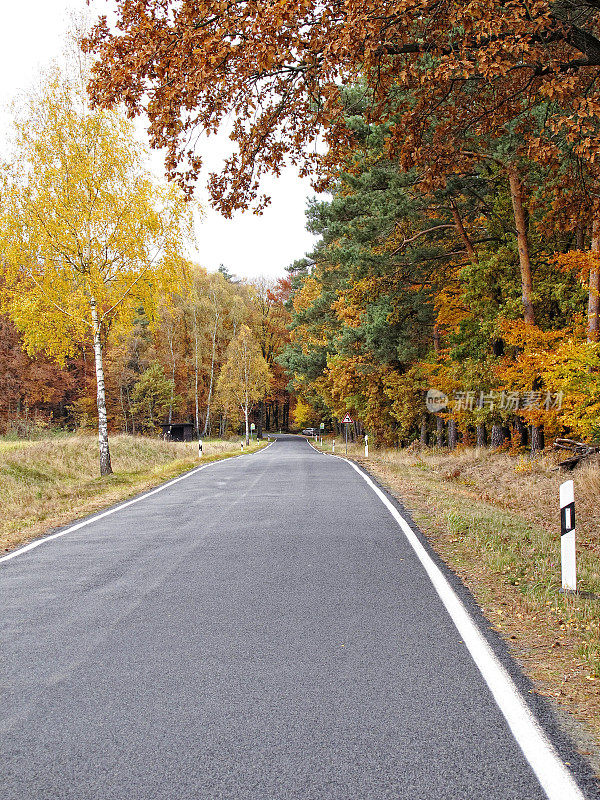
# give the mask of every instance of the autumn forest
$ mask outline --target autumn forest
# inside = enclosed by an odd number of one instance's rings
[[[459,442],[537,451],[559,434],[589,441],[600,439],[600,83],[600,3],[583,0],[457,3],[434,0],[372,0],[245,2],[222,0],[116,0],[118,27],[101,18],[80,42],[90,71],[51,77],[18,120],[14,160],[2,169],[0,369],[1,428],[23,434],[36,425],[91,426],[134,433],[157,433],[164,422],[192,420],[198,435],[227,433],[252,420],[260,431],[320,424],[334,431],[347,411],[355,418],[354,435],[368,432],[376,444],[456,446]],[[319,237],[315,250],[289,266],[279,282],[239,281],[226,270],[210,274],[187,256],[193,234],[194,186],[203,165],[196,143],[199,131],[216,132],[232,114],[231,156],[209,182],[212,204],[226,216],[267,206],[261,179],[291,164],[312,180],[317,195],[307,209],[307,227]],[[146,114],[151,146],[165,149],[169,182],[158,185],[145,171],[130,118]],[[245,358],[253,364],[253,391],[240,399],[235,369]]]

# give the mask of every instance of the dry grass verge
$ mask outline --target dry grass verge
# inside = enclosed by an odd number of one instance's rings
[[[597,464],[587,464],[566,475],[555,470],[557,458],[552,453],[532,459],[470,448],[451,451],[371,450],[369,459],[364,458],[364,447],[350,444],[348,456],[362,463],[404,504],[433,546],[470,589],[492,625],[503,635],[511,650],[540,693],[552,699],[558,711],[568,711],[584,725],[571,730],[585,755],[600,769],[600,598],[565,595],[560,592],[560,526],[558,488],[561,482],[573,476],[575,484],[578,587],[600,597],[600,470]],[[323,450],[331,451],[331,440],[324,442]]]
[[[98,477],[98,450],[97,437],[89,435],[75,435],[70,437],[39,441],[0,442],[0,494],[4,506],[0,526],[0,550],[6,552],[52,529],[123,500],[172,478],[202,463],[240,454],[240,441],[203,440],[203,459],[199,462],[196,442],[188,443],[167,442],[157,439],[119,435],[111,437],[111,453],[114,475]],[[247,453],[263,448],[263,444],[252,443]]]

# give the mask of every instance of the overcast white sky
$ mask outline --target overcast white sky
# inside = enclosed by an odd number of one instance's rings
[[[209,269],[215,269],[222,263],[234,274],[245,277],[265,276],[276,277],[283,275],[286,266],[312,248],[315,239],[304,229],[306,198],[313,194],[307,181],[301,181],[292,169],[279,179],[270,181],[264,186],[272,198],[272,204],[261,217],[250,214],[238,215],[232,220],[225,220],[208,207],[206,191],[199,185],[197,196],[206,209],[204,220],[197,226],[198,251],[197,260]],[[60,56],[68,23],[68,11],[86,8],[85,0],[7,0],[4,5],[0,30],[0,102],[4,106],[33,82],[42,67]],[[210,169],[216,168],[227,141],[217,139],[206,150],[205,162]],[[113,6],[112,0],[95,0],[93,7],[102,11]],[[5,109],[0,118],[0,137],[6,132],[7,113]],[[152,158],[153,170],[163,172],[159,158]]]

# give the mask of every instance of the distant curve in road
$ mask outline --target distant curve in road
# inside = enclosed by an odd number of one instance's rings
[[[392,800],[536,800],[547,797],[413,548],[373,489],[346,462],[316,453],[303,439],[282,436],[273,446],[257,454],[218,463],[0,565],[1,617],[0,797],[4,800]],[[599,797],[595,780],[540,704],[537,721],[577,773],[582,797]]]

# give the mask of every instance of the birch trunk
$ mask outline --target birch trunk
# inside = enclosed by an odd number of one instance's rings
[[[197,438],[200,434],[199,423],[199,338],[196,307],[193,308],[194,327],[195,362],[195,432]]]
[[[105,385],[103,366],[103,360],[99,318],[95,299],[91,297],[90,302],[94,343],[95,367],[96,371],[97,391],[98,426],[100,465],[100,472],[101,476],[112,474],[111,460],[109,448],[107,419]]]
[[[173,340],[174,336],[172,332],[169,336],[169,344],[171,353],[172,361],[172,374],[171,393],[169,409],[168,422],[171,426],[173,415],[174,391],[175,383],[175,355],[174,351]]]
[[[203,437],[207,435],[210,418],[210,412],[211,402],[214,380],[214,371],[216,347],[216,339],[219,317],[218,313],[215,309],[215,322],[213,330],[212,343],[211,369],[207,404],[207,409],[203,433]]]
[[[245,416],[245,420],[246,446],[249,446],[249,425],[248,414],[250,405],[249,394],[249,356],[247,342],[244,340],[244,375],[245,397],[245,404],[244,408]]]

